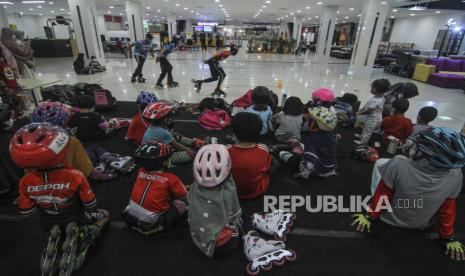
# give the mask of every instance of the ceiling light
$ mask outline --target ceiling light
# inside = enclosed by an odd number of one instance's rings
[[[200,15],[201,14],[197,12],[196,15]]]
[[[215,0],[215,2],[219,2],[219,0]]]
[[[148,6],[145,8],[150,10],[151,8],[152,7]]]
[[[312,7],[307,6],[306,8],[307,10],[311,8]]]
[[[268,0],[264,2],[266,2],[268,4],[272,2]]]
[[[60,11],[64,11],[64,9],[62,8],[60,8]]]
[[[53,5],[55,3],[53,2],[48,2],[48,4]]]
[[[350,11],[353,11],[355,9],[353,8],[349,8]]]
[[[348,15],[347,17],[346,15],[345,19],[349,19]]]
[[[189,12],[194,13],[194,11],[192,10]]]
[[[158,8],[157,12],[161,12],[160,8],[159,10]]]
[[[188,8],[186,7],[184,7],[184,10],[188,10]]]
[[[43,14],[41,13],[39,13],[39,16],[43,16]]]
[[[407,10],[416,11],[421,11],[426,10],[426,6],[414,6],[410,8]]]
[[[301,10],[297,10],[297,13],[301,13]]]
[[[223,5],[221,4],[217,5],[220,7],[223,7]]]
[[[23,4],[32,4],[45,3],[45,1],[22,1]]]
[[[315,18],[319,18],[318,14],[317,16],[316,14]]]
[[[40,5],[38,6],[36,7],[40,9],[43,7]]]
[[[151,14],[150,13],[146,13],[147,16]],[[109,11],[108,13],[110,13]]]
[[[223,8],[220,10],[224,11],[227,9]]]
[[[175,6],[180,6],[180,4],[178,3],[176,3]]]
[[[415,16],[415,14],[413,13],[411,13],[410,16]]]
[[[317,5],[322,5],[324,3],[320,2],[317,2]]]
[[[383,4],[383,5],[388,3],[384,1],[380,3]]]
[[[266,5],[262,5],[262,8],[266,8],[267,6]]]
[[[34,9],[30,8],[29,11],[34,11]]]
[[[358,13],[357,17],[361,17],[360,13],[359,15]]]
[[[391,10],[394,12],[395,12],[399,11],[396,9]]]
[[[441,11],[437,11],[434,13],[439,14],[441,13]]]
[[[108,14],[111,14],[111,11],[107,11]]]
[[[49,11],[52,13],[56,12],[52,10],[53,11]]]
[[[290,15],[294,15],[293,11],[292,13],[291,11]]]
[[[389,17],[393,19],[396,17],[394,16]]]
[[[123,14],[121,13],[118,15],[123,16]]]
[[[307,18],[310,20],[313,18],[309,17]]]
[[[0,2],[0,4],[6,5],[6,4],[10,5],[14,4],[11,2],[4,1]],[[6,8],[6,6],[3,7]]]
[[[108,7],[111,9],[112,9],[115,7],[113,6]]]

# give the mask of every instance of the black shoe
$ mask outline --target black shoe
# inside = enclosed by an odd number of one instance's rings
[[[155,86],[156,88],[163,89],[164,88],[163,84],[159,83],[158,82]]]
[[[195,88],[199,91],[201,90],[202,83],[200,82],[202,81],[199,81],[192,79],[192,83],[193,83]]]
[[[168,87],[171,88],[180,86],[179,85],[179,83],[174,81],[170,83],[168,83]]]
[[[134,77],[131,78],[131,83],[134,83],[138,80]]]
[[[141,77],[139,77],[138,80],[139,83],[145,83],[146,79]]]

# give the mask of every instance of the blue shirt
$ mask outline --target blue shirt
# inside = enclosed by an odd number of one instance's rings
[[[272,111],[270,107],[268,105],[266,111],[258,111],[254,109],[255,104],[251,106],[249,106],[246,110],[246,112],[252,113],[258,115],[262,121],[262,129],[260,133],[262,135],[267,133],[268,131],[268,121],[271,117],[272,115]]]
[[[171,132],[166,129],[159,126],[154,126],[152,125],[147,128],[142,140],[142,144],[144,144],[151,140],[155,140],[166,144],[170,144],[174,139],[171,133]]]
[[[154,43],[151,41],[148,42],[148,41],[144,39],[145,40],[141,40],[137,41],[134,45],[135,47],[134,51],[134,55],[137,55],[146,57],[150,51],[150,50],[154,48]]]
[[[162,49],[159,54],[160,57],[167,57],[170,53],[174,52],[174,48],[175,48],[173,43],[171,43],[166,45],[162,48]]]

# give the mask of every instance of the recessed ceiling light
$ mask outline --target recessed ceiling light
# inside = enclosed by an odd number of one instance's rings
[[[294,15],[293,11],[292,13],[291,11],[290,15]]]
[[[223,5],[221,4],[217,5],[220,7],[223,7]]]
[[[53,5],[55,3],[53,2],[48,2],[48,4]]]
[[[394,12],[398,12],[398,10],[396,9],[391,10]]]
[[[384,1],[380,3],[383,4],[383,5],[388,3]]]
[[[188,8],[186,7],[184,7],[184,10],[188,10]]]
[[[322,5],[324,3],[320,2],[317,2],[317,5]]]
[[[108,14],[111,14],[111,11],[107,11]]]
[[[30,8],[29,11],[34,11],[34,9]]]
[[[178,3],[174,4],[177,6],[180,6],[180,4]]]
[[[270,2],[272,1],[269,0],[265,1],[267,4],[272,3]]]
[[[262,9],[259,9],[259,12],[262,12]]]
[[[27,4],[32,4],[45,3],[45,1],[23,1],[20,3]]]
[[[53,11],[49,11],[52,13],[56,12],[52,10]]]
[[[340,14],[340,11],[337,11],[337,14]]]
[[[62,8],[60,8],[60,11],[64,11],[64,9]]]
[[[108,7],[111,9],[112,9],[115,7],[113,6]]]
[[[306,8],[307,10],[311,8],[312,7],[307,6]]]
[[[44,14],[40,13],[39,12],[39,16],[42,16]]]
[[[159,10],[158,8],[157,12],[161,12],[160,8]]]
[[[317,16],[316,14],[315,18],[319,18],[318,14]]]
[[[415,14],[413,13],[411,13],[410,16],[415,16]]]
[[[123,14],[121,13],[118,15],[123,16]]]
[[[353,8],[349,8],[350,11],[353,11],[355,9]]]
[[[192,10],[189,12],[194,13],[194,11]]]
[[[36,7],[40,9],[43,7],[40,5],[38,6]]]
[[[152,7],[148,6],[145,8],[150,10],[151,8]]]
[[[345,19],[349,19],[348,15],[347,17],[346,15]]]
[[[436,14],[440,14],[442,12],[440,11],[435,11]]]
[[[297,10],[297,13],[301,13],[301,10]]]
[[[266,5],[262,5],[262,8],[266,8],[267,6]]]
[[[215,0],[215,2],[219,2],[221,0]]]
[[[227,9],[223,8],[220,10],[224,11]]]
[[[393,19],[396,17],[394,16],[389,17]]]
[[[360,13],[359,15],[358,13],[357,17],[361,17]]]

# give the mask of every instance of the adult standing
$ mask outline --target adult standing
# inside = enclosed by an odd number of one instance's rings
[[[391,115],[392,108],[392,104],[395,100],[400,99],[405,99],[407,100],[414,97],[419,95],[418,88],[415,84],[410,82],[404,83],[400,82],[395,84],[390,87],[389,91],[384,94],[385,101],[383,109],[383,116],[387,116]]]
[[[144,83],[146,79],[143,78],[143,75],[142,70],[146,59],[149,52],[153,57],[153,50],[154,46],[153,41],[153,35],[149,33],[147,33],[145,38],[144,40],[140,40],[135,43],[131,44],[130,47],[135,47],[134,52],[134,56],[136,60],[137,64],[137,67],[132,76],[131,81],[133,83],[137,82],[136,81]]]
[[[168,75],[168,86],[169,88],[173,87],[177,87],[179,84],[173,80],[172,72],[173,68],[167,57],[171,53],[176,49],[176,47],[174,43],[169,43],[163,47],[157,57],[157,62],[161,63],[160,64],[161,69],[161,73],[157,82],[156,85],[157,88],[164,88],[163,83],[162,83],[166,75]]]
[[[208,50],[207,49],[206,40],[206,36],[205,32],[202,31],[199,36],[203,52],[204,51]]]

